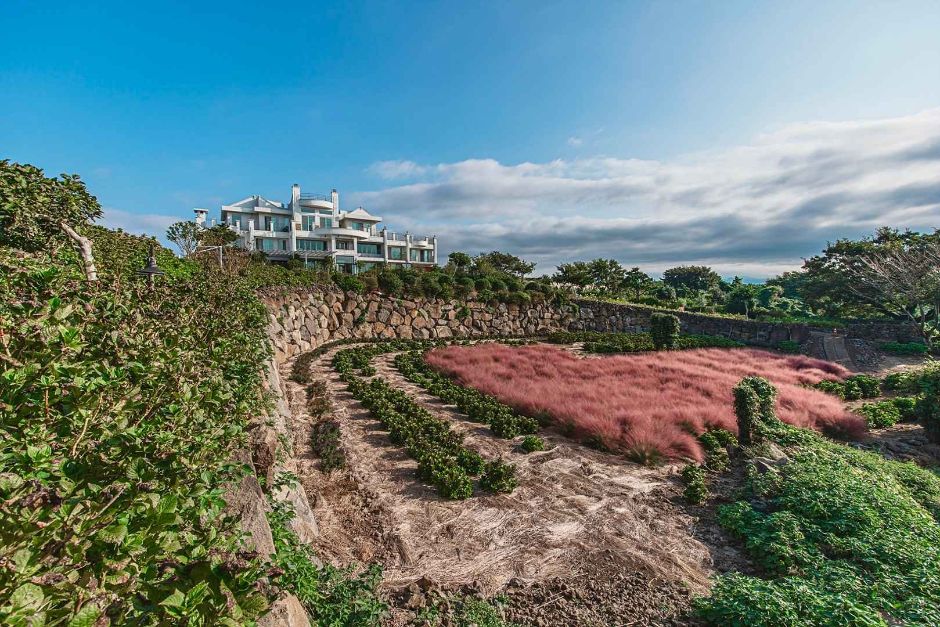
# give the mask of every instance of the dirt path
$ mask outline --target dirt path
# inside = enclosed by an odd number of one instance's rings
[[[314,509],[321,532],[314,549],[329,562],[344,565],[352,561],[380,560],[385,566],[384,585],[388,591],[467,588],[490,595],[511,585],[522,605],[514,609],[516,618],[536,617],[548,624],[652,624],[688,602],[689,592],[704,592],[710,570],[709,550],[691,535],[695,521],[673,504],[678,488],[674,480],[675,466],[649,468],[577,445],[556,434],[542,433],[551,450],[525,455],[514,442],[495,438],[485,426],[467,421],[463,415],[404,379],[393,366],[391,354],[374,359],[379,376],[416,397],[423,406],[465,434],[466,444],[488,458],[502,457],[517,465],[519,487],[510,495],[477,495],[466,501],[446,501],[415,477],[416,463],[390,441],[384,428],[349,394],[330,365],[332,351],[317,359],[311,368],[314,378],[326,381],[350,465],[327,476],[320,472],[309,448],[311,420],[302,412],[302,387],[294,383],[295,446],[300,458],[301,480]],[[609,603],[592,604],[590,597],[572,606],[570,598],[580,586],[603,586]],[[633,617],[621,616],[627,598],[634,597],[638,608],[650,606]],[[526,605],[530,596],[538,605]]]

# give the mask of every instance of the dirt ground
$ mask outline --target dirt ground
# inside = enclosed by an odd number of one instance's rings
[[[309,445],[311,421],[304,410],[303,386],[287,381],[295,423],[293,427],[300,478],[316,515],[321,534],[313,546],[323,559],[338,565],[378,560],[385,568],[383,587],[398,606],[389,624],[404,624],[429,593],[468,590],[487,596],[499,593],[508,596],[507,617],[526,625],[601,625],[678,624],[693,594],[704,593],[713,570],[710,543],[723,541],[697,529],[698,523],[678,502],[677,466],[646,467],[578,445],[550,432],[541,433],[550,450],[525,455],[514,441],[496,439],[485,426],[467,421],[464,416],[404,379],[392,365],[393,355],[379,356],[373,361],[379,376],[416,397],[428,409],[465,434],[465,442],[487,458],[501,457],[516,464],[519,487],[511,495],[479,495],[465,501],[447,501],[415,477],[416,463],[390,441],[382,426],[349,394],[330,365],[332,351],[318,358],[310,368],[315,379],[326,380],[349,462],[347,468],[327,475],[320,472]]]

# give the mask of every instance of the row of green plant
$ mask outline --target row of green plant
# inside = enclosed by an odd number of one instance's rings
[[[698,616],[714,625],[940,625],[940,475],[912,464],[887,460],[878,455],[832,442],[814,433],[783,424],[774,413],[776,391],[766,380],[747,378],[734,391],[741,446],[734,451],[746,468],[745,490],[739,501],[718,507],[720,524],[739,539],[761,570],[761,577],[732,573],[718,577],[710,596],[696,600]],[[687,495],[694,501],[708,498],[703,470],[687,471]],[[772,444],[788,457],[759,469],[750,460],[756,455],[767,455]]]
[[[591,353],[608,354],[641,352],[657,350],[653,337],[648,333],[615,333],[588,331],[556,332],[549,335],[547,341],[559,344],[583,343],[584,350]],[[720,348],[733,348],[745,346],[741,343],[724,337],[690,334],[677,336],[672,344],[675,349],[687,349],[715,347]]]
[[[889,342],[879,345],[882,350],[899,355],[908,355],[917,356],[926,355],[930,352],[930,348],[926,344],[914,342]]]
[[[418,462],[418,473],[421,478],[435,486],[439,493],[446,498],[461,499],[469,498],[473,493],[472,477],[480,475],[479,485],[482,489],[493,492],[510,492],[515,488],[514,467],[499,460],[485,462],[479,454],[464,446],[462,435],[454,432],[446,421],[436,418],[405,392],[393,388],[381,378],[366,379],[353,373],[354,369],[365,370],[370,368],[369,359],[379,352],[385,352],[389,347],[382,345],[373,345],[339,351],[334,358],[334,367],[340,372],[350,391],[389,432],[393,442],[404,447],[408,454]]]
[[[539,428],[539,423],[536,419],[522,415],[493,397],[472,388],[461,386],[449,378],[437,372],[425,362],[422,351],[414,350],[397,355],[394,362],[396,367],[406,379],[417,384],[445,402],[454,405],[471,420],[488,425],[497,437],[511,439],[519,435],[534,434]]]
[[[818,389],[837,396],[845,400],[854,400],[876,398],[882,395],[881,380],[877,377],[865,374],[857,374],[841,380],[822,380],[814,386]]]

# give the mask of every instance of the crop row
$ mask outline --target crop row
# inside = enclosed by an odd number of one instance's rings
[[[423,359],[423,351],[416,350],[396,355],[395,366],[408,380],[419,385],[445,402],[454,405],[472,420],[480,423],[487,424],[497,437],[510,439],[520,435],[536,433],[540,425],[536,419],[520,414],[491,396],[472,388],[462,386],[430,367]]]
[[[394,350],[389,344],[378,344],[340,351],[334,358],[334,368],[340,372],[350,391],[389,432],[393,442],[404,447],[409,456],[417,461],[419,477],[435,486],[440,495],[452,499],[468,499],[473,493],[473,476],[480,476],[479,487],[492,492],[511,492],[516,486],[514,467],[499,460],[487,462],[477,453],[463,445],[463,435],[451,430],[448,423],[434,416],[403,391],[394,389],[381,378],[367,379],[354,373],[354,369],[368,373],[372,367],[369,363],[372,356]],[[410,342],[411,346],[426,343]]]

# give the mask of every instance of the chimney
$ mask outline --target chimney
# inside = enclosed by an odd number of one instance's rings
[[[336,189],[334,188],[331,193],[331,199],[333,206],[334,211],[339,211],[339,195]]]
[[[300,210],[300,188],[299,184],[292,184],[291,209],[296,212]]]
[[[196,225],[204,225],[206,221],[208,210],[201,208],[194,208],[195,220]]]

